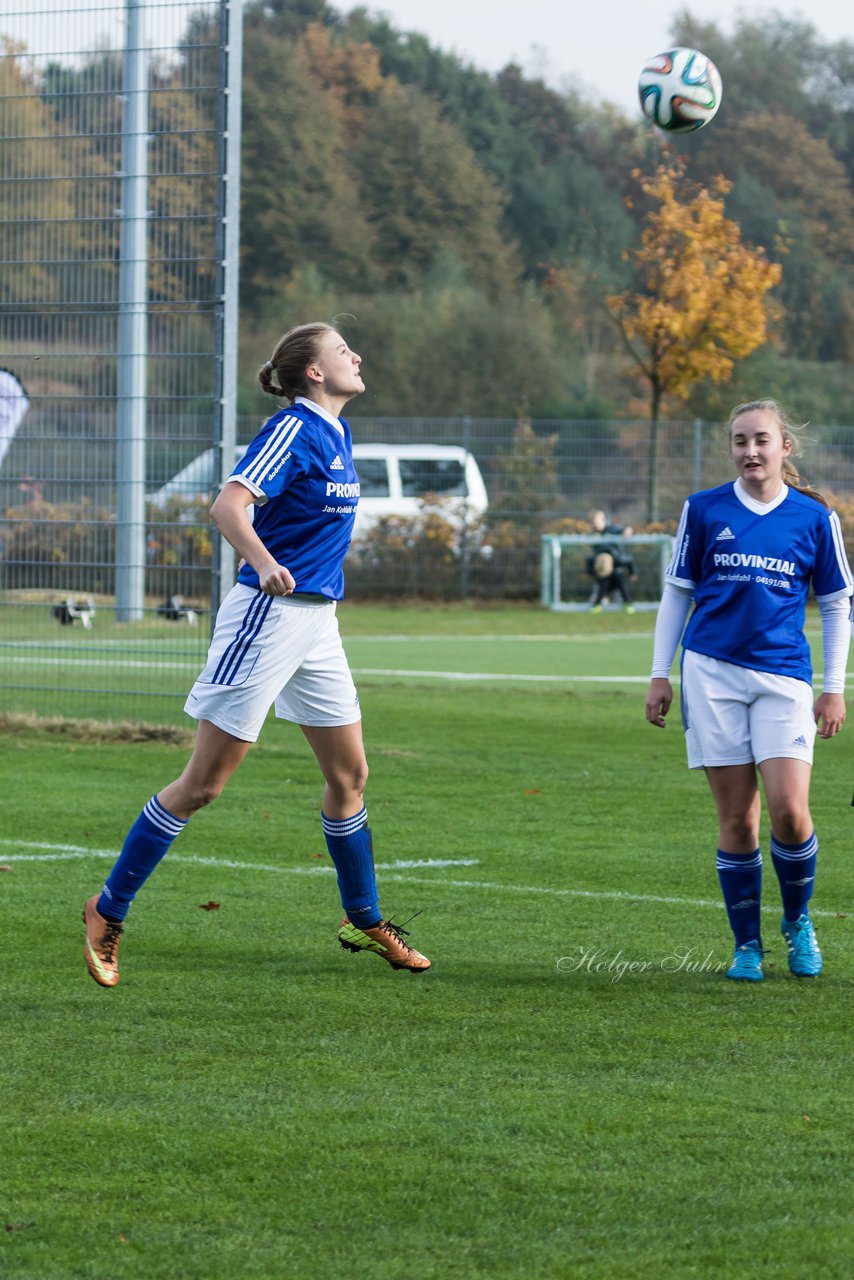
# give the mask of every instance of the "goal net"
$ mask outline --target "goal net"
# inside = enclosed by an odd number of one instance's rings
[[[632,606],[638,609],[656,609],[663,589],[665,572],[673,553],[674,537],[666,534],[634,534],[629,537],[585,535],[543,535],[541,541],[541,603],[553,611],[579,611],[591,607],[596,583],[594,560],[609,548],[616,548],[618,552],[616,567],[626,584]],[[605,589],[602,608],[623,608],[624,601],[617,589]]]

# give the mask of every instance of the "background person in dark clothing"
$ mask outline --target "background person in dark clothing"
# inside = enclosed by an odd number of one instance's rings
[[[596,541],[587,562],[587,572],[594,578],[594,587],[591,599],[592,610],[597,611],[613,596],[620,596],[626,612],[634,613],[628,584],[636,575],[636,567],[633,558],[620,539],[632,536],[632,528],[609,523],[603,511],[594,509],[589,516],[592,532],[603,539],[610,535],[614,535],[615,541]]]

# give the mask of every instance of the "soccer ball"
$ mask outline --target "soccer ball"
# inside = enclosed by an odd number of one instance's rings
[[[722,95],[722,82],[717,67],[702,52],[687,48],[676,48],[659,54],[649,59],[640,76],[639,91],[641,106],[645,114],[660,128],[669,132],[679,133],[697,130],[712,119],[720,106]]]

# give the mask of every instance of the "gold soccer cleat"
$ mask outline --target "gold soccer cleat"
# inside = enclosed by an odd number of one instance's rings
[[[83,921],[86,927],[86,943],[84,949],[84,954],[90,974],[95,981],[105,987],[115,987],[119,981],[119,974],[117,964],[117,951],[123,927],[120,923],[108,920],[97,912],[97,904],[100,895],[96,894],[85,903],[83,911]]]
[[[343,949],[355,952],[366,951],[377,953],[395,969],[405,969],[414,973],[424,972],[431,967],[431,962],[403,939],[409,936],[404,929],[390,920],[384,921],[372,928],[358,929],[345,915],[337,935]]]

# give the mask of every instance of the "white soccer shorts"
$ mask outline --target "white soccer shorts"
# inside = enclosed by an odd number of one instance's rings
[[[361,718],[358,696],[340,639],[335,601],[306,601],[294,596],[274,597],[237,583],[219,609],[206,664],[189,694],[184,709],[192,718],[208,720],[236,738],[256,742],[271,705],[277,717],[302,725],[317,727],[340,726],[359,722]]]
[[[683,652],[681,700],[689,767],[693,769],[761,762],[768,759],[793,758],[812,764],[816,731],[812,687],[802,680],[749,669],[687,650]]]

